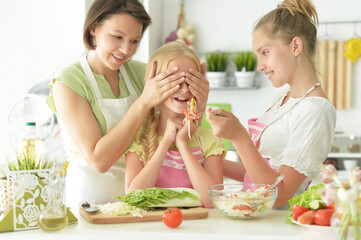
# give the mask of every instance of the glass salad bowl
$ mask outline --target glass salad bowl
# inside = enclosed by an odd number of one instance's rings
[[[277,188],[269,189],[270,185],[260,184],[256,184],[239,183],[235,184],[223,184],[213,185],[209,187],[209,195],[212,200],[214,206],[218,211],[221,214],[227,217],[235,219],[250,219],[259,218],[264,216],[271,210],[276,199],[278,194]]]

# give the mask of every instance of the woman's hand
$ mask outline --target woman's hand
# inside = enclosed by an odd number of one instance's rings
[[[201,64],[201,72],[196,71],[198,70],[190,69],[185,75],[186,79],[185,80],[188,85],[189,83],[189,89],[193,95],[194,95],[197,100],[197,111],[201,113],[204,113],[206,109],[206,106],[210,89],[209,86],[209,82],[205,77],[206,72],[205,63]]]
[[[245,134],[248,136],[248,132],[246,130],[242,125],[238,119],[238,118],[234,116],[231,112],[226,111],[222,109],[216,109],[208,108],[206,112],[207,116],[206,115],[206,120],[211,124],[213,131],[214,135],[218,137],[227,139],[231,140],[231,141],[241,137]]]
[[[169,148],[171,145],[171,144],[175,142],[177,133],[183,126],[182,120],[180,119],[167,119],[166,128],[165,132],[164,133],[163,140],[164,142],[169,144]]]
[[[177,147],[181,144],[188,144],[189,137],[188,132],[188,124],[190,124],[190,136],[193,136],[196,131],[196,127],[197,128],[194,122],[195,121],[190,121],[186,118],[184,118],[182,122],[182,128],[180,128],[176,136],[175,143]]]
[[[157,65],[156,61],[152,63],[152,68],[149,74],[146,78],[144,89],[140,97],[140,98],[144,104],[151,108],[157,105],[163,101],[169,96],[175,92],[179,89],[181,83],[185,81],[185,73],[183,72],[176,73],[178,66],[171,70],[167,70],[155,76]]]

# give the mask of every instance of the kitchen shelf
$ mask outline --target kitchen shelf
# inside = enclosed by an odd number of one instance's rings
[[[352,153],[342,152],[340,153],[330,153],[328,154],[328,158],[337,158],[352,159],[356,159],[360,158],[361,160],[361,154],[360,152],[356,153]]]
[[[234,91],[251,90],[255,90],[260,89],[262,84],[262,80],[256,77],[254,81],[254,82],[253,86],[249,87],[241,87],[237,86],[236,80],[235,77],[234,78],[233,75],[227,77],[226,81],[223,86],[214,87],[210,86],[210,89],[216,91]]]

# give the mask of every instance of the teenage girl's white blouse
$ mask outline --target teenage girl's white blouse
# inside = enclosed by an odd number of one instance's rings
[[[336,121],[336,112],[332,103],[327,99],[319,97],[307,97],[301,100],[297,99],[291,97],[283,106],[279,106],[284,98],[279,98],[272,108],[267,111],[258,121],[265,124],[274,121],[264,131],[260,139],[259,151],[264,158],[269,158],[270,165],[277,170],[283,165],[289,166],[306,176],[306,180],[299,189],[296,194],[302,193],[310,180],[315,177],[320,173],[322,164],[327,157],[332,145]]]

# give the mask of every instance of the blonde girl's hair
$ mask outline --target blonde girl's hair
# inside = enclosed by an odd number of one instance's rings
[[[148,76],[151,70],[153,62],[157,62],[156,75],[166,70],[170,62],[170,61],[183,56],[187,56],[195,62],[197,66],[196,70],[201,71],[200,62],[199,58],[195,52],[185,44],[183,42],[175,41],[164,45],[154,52],[155,53],[151,56],[146,68],[146,72],[145,76]],[[142,127],[142,131],[140,137],[140,143],[141,152],[140,159],[144,167],[154,154],[157,147],[157,136],[158,115],[155,107],[151,109],[146,118],[144,122]]]
[[[268,31],[268,35],[273,38],[274,37],[283,39],[286,44],[289,44],[296,35],[301,38],[305,46],[306,54],[307,57],[314,66],[314,59],[316,51],[318,16],[315,7],[310,0],[284,0],[278,7],[261,18],[256,25],[254,29],[254,32],[259,29]]]

